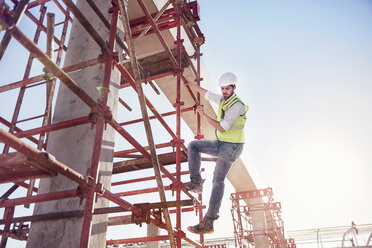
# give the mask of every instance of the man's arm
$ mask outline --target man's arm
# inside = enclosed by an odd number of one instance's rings
[[[225,130],[220,124],[218,121],[212,118],[205,113],[204,108],[202,105],[199,105],[196,110],[202,117],[204,119],[212,126],[216,129],[220,131],[221,132],[225,132]]]
[[[194,89],[201,94],[202,97],[204,98],[207,91],[207,90],[199,86],[198,85],[191,82],[187,80],[187,81],[188,82],[183,85],[188,86]]]

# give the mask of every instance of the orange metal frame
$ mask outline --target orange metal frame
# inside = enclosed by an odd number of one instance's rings
[[[280,202],[274,202],[273,193],[272,188],[267,188],[265,189],[261,189],[232,193],[230,198],[232,202],[232,206],[231,210],[233,221],[234,229],[235,247],[254,247],[254,237],[262,235],[268,236],[269,246],[273,248],[295,248],[296,246],[293,239],[284,239],[284,230],[283,221],[281,218],[281,206]],[[252,222],[252,213],[258,211],[263,212],[265,217],[265,223],[266,229],[254,229]],[[251,204],[246,202],[254,198],[259,199],[258,203]]]

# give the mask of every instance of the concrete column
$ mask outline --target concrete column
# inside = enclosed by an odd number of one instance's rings
[[[156,236],[160,235],[160,228],[159,228],[152,223],[151,223],[147,225],[147,235],[148,237],[152,236]],[[160,242],[158,241],[154,241],[152,242],[147,242],[146,244],[146,248],[160,248]]]
[[[60,161],[85,175],[91,165],[95,128],[91,129],[91,124],[87,124],[53,132],[50,135],[47,152],[53,155]],[[64,248],[79,247],[83,217],[47,221],[33,222],[27,244],[27,248]],[[99,47],[77,20],[73,20],[64,66],[76,64],[97,57],[100,53]],[[62,83],[59,88],[53,119],[53,124],[63,121],[85,116],[90,113],[90,109]],[[99,65],[69,74],[93,99],[98,100],[99,93],[96,87],[101,86],[103,81],[104,65]],[[110,189],[111,179],[115,131],[108,125],[104,132],[101,156],[99,167],[102,182],[106,188]],[[77,197],[63,200],[39,203],[35,205],[34,214],[42,214],[78,210],[84,210],[85,201],[82,205]],[[93,218],[90,247],[99,248],[106,247],[107,215],[100,215]],[[54,178],[41,180],[38,193],[40,194],[77,188],[77,184],[62,176],[58,176]],[[77,0],[76,4],[102,37],[107,41],[109,32],[89,6],[85,0]],[[111,76],[111,81],[108,104],[115,118],[116,117],[119,87],[120,83],[120,73],[114,69]],[[111,0],[96,0],[95,3],[110,22],[112,17],[108,14],[108,8],[112,7]],[[108,207],[108,201],[99,197],[95,207]]]
[[[252,219],[252,224],[253,230],[265,230],[266,228],[265,216],[265,212],[266,211],[263,210],[259,211],[254,211],[251,213]],[[267,236],[264,231],[259,231],[261,232],[255,232],[254,235],[254,240],[255,248],[268,248],[269,246],[269,241]],[[255,204],[253,205],[259,204],[263,204],[262,199],[260,198],[254,198],[249,200],[248,199],[248,204]]]

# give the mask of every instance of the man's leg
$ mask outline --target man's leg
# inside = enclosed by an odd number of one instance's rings
[[[201,182],[200,168],[201,166],[201,157],[200,153],[205,153],[205,154],[217,156],[218,154],[218,141],[199,140],[195,140],[191,142],[190,141],[188,148],[188,160],[190,175],[191,182],[198,184],[202,183]]]
[[[233,162],[239,157],[242,152],[243,148],[243,144],[237,143],[231,143],[221,142],[215,169],[214,172],[213,182],[212,189],[208,210],[204,218],[209,218],[215,220],[219,218],[218,214],[221,204],[224,193],[224,181],[226,177],[228,172],[230,169]]]
[[[197,234],[208,234],[214,232],[213,224],[214,220],[218,219],[218,214],[221,203],[223,197],[224,189],[224,180],[232,164],[232,161],[227,161],[224,157],[219,155],[217,159],[216,166],[214,172],[212,190],[208,210],[204,217],[202,222],[194,226],[190,226],[186,229],[191,232]]]
[[[220,142],[218,156],[214,173],[212,191],[210,199],[209,206],[208,210],[202,222],[194,226],[190,226],[187,228],[190,232],[198,234],[204,234],[213,233],[213,221],[219,218],[218,214],[221,204],[224,192],[224,181],[229,170],[233,162],[239,157],[241,153],[243,148],[243,144],[239,144],[231,143]]]

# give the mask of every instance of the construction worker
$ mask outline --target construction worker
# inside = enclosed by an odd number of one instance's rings
[[[224,180],[233,162],[239,157],[243,150],[245,117],[248,107],[236,96],[235,91],[238,82],[236,76],[230,72],[226,72],[220,78],[219,85],[221,88],[222,95],[211,92],[193,83],[189,82],[185,84],[196,90],[207,100],[219,104],[217,121],[206,114],[202,105],[199,105],[196,110],[207,123],[214,127],[216,131],[217,140],[195,140],[191,142],[188,147],[188,157],[190,176],[191,181],[184,184],[185,188],[192,192],[201,193],[205,179],[202,179],[200,173],[201,157],[200,153],[204,153],[217,157],[216,166],[214,171],[212,191],[207,212],[204,217],[201,223],[187,228],[190,232],[197,234],[202,234],[213,233],[213,222],[219,217],[218,214],[224,192]]]

